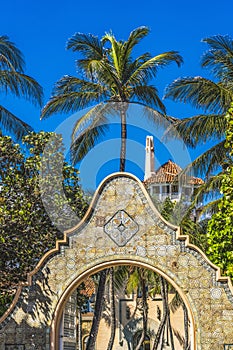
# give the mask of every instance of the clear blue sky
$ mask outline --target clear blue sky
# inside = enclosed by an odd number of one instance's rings
[[[66,74],[75,75],[75,54],[65,50],[66,40],[76,32],[92,33],[101,37],[105,32],[112,30],[118,39],[127,39],[130,31],[135,28],[142,25],[148,26],[152,31],[139,45],[139,52],[149,51],[155,55],[165,51],[178,50],[185,60],[182,68],[177,68],[174,64],[160,71],[157,78],[153,83],[158,87],[161,96],[166,85],[179,76],[193,76],[198,75],[207,76],[207,72],[200,68],[200,59],[201,55],[207,47],[200,39],[217,34],[228,34],[233,37],[232,22],[233,0],[198,0],[194,1],[180,0],[149,0],[145,1],[131,0],[105,1],[43,0],[10,0],[1,2],[1,35],[8,35],[11,39],[23,53],[26,61],[26,73],[37,79],[44,89],[44,103],[48,100],[54,83],[62,76]],[[42,130],[54,131],[67,116],[54,115],[44,122],[39,120],[40,110],[23,100],[11,99],[1,95],[0,102],[21,118],[33,126],[36,131]],[[185,117],[197,113],[189,106],[176,103],[166,100],[165,104],[169,114],[178,117]],[[99,174],[101,166],[99,165],[94,171]],[[143,140],[137,140],[137,135],[134,133],[136,141],[143,144]],[[191,157],[196,156],[197,152],[191,151]],[[135,170],[136,175],[141,176],[140,171]],[[110,162],[111,156],[102,163]],[[92,187],[92,183],[83,185]],[[137,161],[142,164],[144,160]]]

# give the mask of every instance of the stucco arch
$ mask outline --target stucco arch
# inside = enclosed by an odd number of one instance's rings
[[[63,241],[57,242],[56,248],[45,255],[33,272],[29,274],[27,283],[19,288],[16,298],[8,311],[0,321],[0,350],[5,349],[5,344],[23,344],[26,350],[31,348],[32,339],[36,340],[38,349],[56,349],[55,343],[56,337],[56,325],[63,306],[70,293],[85,276],[108,266],[125,262],[147,267],[163,275],[177,289],[187,306],[195,328],[192,349],[213,350],[224,349],[224,344],[233,344],[233,301],[232,286],[228,278],[221,277],[218,268],[210,262],[200,250],[189,243],[188,237],[180,235],[179,228],[168,223],[159,215],[142,184],[135,176],[125,173],[115,173],[105,179],[97,190],[87,213],[79,225],[65,233]]]

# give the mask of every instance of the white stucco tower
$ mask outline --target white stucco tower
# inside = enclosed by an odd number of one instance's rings
[[[145,160],[145,168],[144,181],[151,177],[155,172],[155,168],[154,153],[154,145],[153,136],[148,136],[146,137]]]

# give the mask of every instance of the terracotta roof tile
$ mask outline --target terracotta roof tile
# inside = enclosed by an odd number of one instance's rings
[[[182,168],[175,163],[170,160],[169,161],[163,164],[151,177],[143,182],[147,185],[154,183],[170,183],[177,182],[178,180],[178,176],[182,170]],[[188,183],[194,185],[200,185],[204,183],[204,181],[200,178],[193,177],[189,177],[187,176]]]

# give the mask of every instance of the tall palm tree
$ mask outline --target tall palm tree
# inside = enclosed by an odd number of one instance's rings
[[[89,111],[83,114],[77,121],[73,130],[73,138],[72,153],[74,162],[79,161],[93,147],[100,136],[106,132],[107,128],[106,124],[108,119],[107,116],[112,113],[119,113],[121,122],[121,141],[120,164],[120,171],[125,171],[126,137],[127,139],[126,114],[129,103],[139,103],[151,108],[155,108],[159,111],[153,115],[153,119],[164,116],[165,112],[165,107],[158,95],[158,92],[155,86],[149,84],[149,81],[156,76],[158,68],[166,66],[172,62],[176,62],[178,66],[182,63],[182,57],[175,51],[170,51],[154,56],[148,53],[144,53],[136,58],[133,57],[133,49],[149,32],[148,27],[140,27],[133,30],[126,41],[118,41],[112,33],[105,34],[101,39],[91,34],[77,33],[68,40],[67,48],[79,53],[81,57],[76,61],[77,67],[81,77],[65,76],[60,79],[56,84],[51,98],[42,110],[41,118],[45,118],[55,113],[68,113],[77,111],[87,107],[92,107]]]
[[[41,106],[42,104],[42,87],[31,77],[24,74],[24,60],[21,51],[11,42],[7,36],[0,36],[0,88],[2,93],[15,95],[17,97],[23,97],[35,104]],[[6,108],[0,105],[0,125],[3,130],[13,133],[16,137],[18,139],[32,130],[30,126],[16,116]]]
[[[112,350],[115,338],[116,328],[116,314],[115,299],[115,295],[114,276],[114,267],[111,267],[107,270],[109,270],[109,295],[110,303],[111,321],[110,320],[111,329],[110,338],[107,346],[107,350]]]
[[[139,299],[140,301],[140,312],[142,316],[142,327],[141,334],[136,345],[135,350],[139,350],[143,345],[144,342],[147,335],[148,313],[147,290],[148,283],[151,275],[153,272],[149,270],[145,270],[144,268],[130,266],[129,269],[129,275],[126,288],[129,294],[133,292],[137,294],[136,307],[134,314],[136,311],[136,309],[139,309]]]
[[[198,144],[208,141],[215,141],[215,145],[199,156],[190,166],[198,172],[206,175],[208,181],[204,185],[199,188],[196,198],[202,198],[204,193],[213,192],[219,189],[221,181],[221,172],[220,165],[224,171],[224,164],[229,162],[228,151],[224,146],[225,140],[226,122],[225,115],[233,98],[233,39],[228,36],[217,35],[203,40],[207,44],[209,48],[203,55],[201,64],[203,68],[208,68],[215,80],[211,80],[200,76],[180,78],[171,83],[167,88],[165,92],[165,97],[170,98],[176,101],[187,103],[191,103],[194,107],[202,109],[206,114],[199,114],[192,117],[176,121],[173,125],[182,137],[188,146],[194,147]],[[210,176],[217,171],[219,171],[219,176]]]
[[[173,333],[170,320],[170,310],[168,300],[168,282],[161,276],[160,275],[161,293],[163,304],[163,315],[157,331],[152,350],[155,350],[159,348],[159,345],[161,345],[161,349],[163,348],[166,325],[169,332],[170,344],[172,350],[175,350],[174,346]]]
[[[86,347],[87,350],[92,350],[95,348],[96,340],[97,336],[103,308],[103,301],[105,290],[106,280],[108,272],[108,268],[100,272],[99,276],[99,280],[96,298],[94,312],[93,320],[91,328]]]

